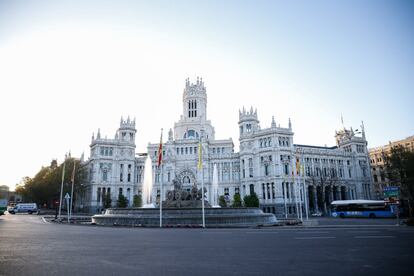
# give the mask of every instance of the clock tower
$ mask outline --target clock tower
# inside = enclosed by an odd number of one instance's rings
[[[207,99],[206,88],[202,79],[198,77],[196,83],[190,83],[190,79],[186,79],[185,86],[183,93],[183,115],[181,115],[180,121],[175,124],[174,129],[175,139],[199,138],[202,130],[207,138],[214,139],[214,129],[211,125],[211,122],[207,120]]]

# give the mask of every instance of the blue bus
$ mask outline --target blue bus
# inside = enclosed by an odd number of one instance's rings
[[[336,217],[344,218],[349,217],[376,218],[388,218],[397,217],[393,206],[388,205],[382,200],[339,200],[331,202],[331,216]]]

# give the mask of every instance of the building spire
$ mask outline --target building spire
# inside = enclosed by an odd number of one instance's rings
[[[365,122],[361,121],[361,128],[362,138],[365,139],[366,138],[365,135],[365,130],[364,123]]]
[[[274,117],[275,116],[272,116],[272,120],[271,125],[272,128],[276,128],[276,123]]]

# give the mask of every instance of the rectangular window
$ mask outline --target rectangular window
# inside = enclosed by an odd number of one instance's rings
[[[120,164],[120,182],[123,182],[123,164]]]
[[[262,195],[263,199],[266,199],[265,189],[265,185],[263,182],[262,187]]]
[[[253,175],[253,162],[252,158],[249,158],[249,177],[251,177],[252,179]]]
[[[101,201],[101,188],[98,188],[97,191],[97,202],[100,203]]]
[[[267,188],[267,198],[270,198],[270,184],[268,183],[266,184]]]

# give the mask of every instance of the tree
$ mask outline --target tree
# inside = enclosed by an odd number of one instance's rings
[[[103,207],[106,208],[110,208],[112,205],[112,201],[110,193],[106,193],[103,197]]]
[[[387,177],[390,181],[391,185],[400,186],[401,194],[401,198],[407,201],[409,209],[409,216],[413,217],[414,186],[414,153],[406,148],[400,145],[392,147],[391,148],[390,154],[384,156]]]
[[[247,207],[259,207],[259,200],[256,194],[256,193],[253,192],[251,195],[246,195],[243,199],[246,208]]]
[[[239,193],[235,193],[237,194],[234,194],[233,200],[233,204],[232,207],[242,207],[242,203],[240,194]]]
[[[336,172],[332,172],[327,168],[325,168],[326,170],[319,169],[319,176],[312,176],[311,179],[312,184],[316,187],[317,199],[318,203],[322,208],[321,213],[322,211],[323,215],[327,215],[328,213],[328,206],[330,203],[330,198],[331,190],[332,192],[334,186],[338,181],[338,177],[336,176]],[[319,207],[320,206],[315,206],[316,212]],[[318,192],[318,186],[320,190],[319,194]]]
[[[225,199],[224,195],[221,195],[219,198],[219,206],[223,207],[227,207],[227,203]]]
[[[29,202],[34,202],[41,206],[45,204],[49,206],[53,206],[53,202],[60,198],[60,193],[63,169],[65,166],[65,173],[63,189],[63,196],[67,193],[71,194],[71,183],[73,170],[73,166],[76,166],[74,178],[75,183],[74,188],[74,201],[76,198],[76,193],[79,189],[81,182],[81,176],[79,168],[80,166],[80,161],[73,158],[67,158],[64,167],[62,162],[58,167],[56,161],[52,161],[51,165],[46,167],[42,167],[39,171],[33,178],[25,176],[16,188],[16,193],[22,196],[24,201]]]
[[[142,207],[142,195],[140,194],[138,195],[134,195],[133,200],[133,207]]]
[[[117,203],[117,207],[122,208],[126,208],[128,204],[128,201],[126,197],[121,194],[119,194]]]

